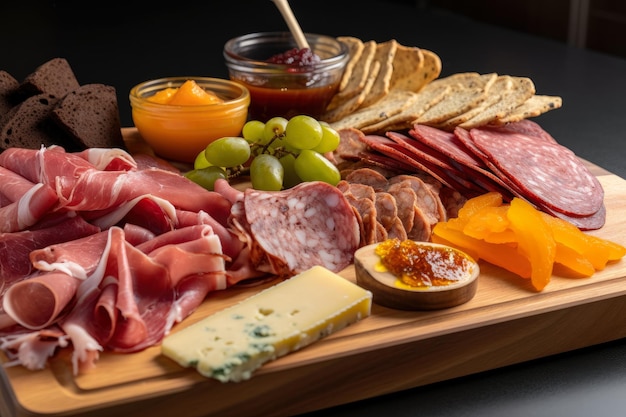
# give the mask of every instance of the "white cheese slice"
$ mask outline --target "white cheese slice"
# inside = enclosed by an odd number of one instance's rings
[[[231,381],[236,382],[250,378],[253,372],[267,362],[302,348],[370,315],[372,294],[351,282],[321,266],[314,267],[210,316],[182,330],[166,336],[162,344],[162,353],[184,367],[195,367],[200,374],[226,382]]]

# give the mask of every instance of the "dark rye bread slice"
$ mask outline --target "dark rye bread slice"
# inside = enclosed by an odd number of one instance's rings
[[[110,147],[125,148],[121,130],[121,124],[115,87],[94,83],[81,86],[65,95],[52,110],[51,119],[76,142],[77,146],[85,148]]]
[[[10,74],[4,70],[0,70],[0,119],[6,114],[17,104],[15,98],[15,93],[19,86],[19,82]]]
[[[28,98],[13,108],[0,119],[0,148],[3,150],[13,147],[18,147],[32,149],[39,149],[41,146],[62,145],[69,150],[74,150],[71,144],[67,137],[55,124],[50,121],[49,116],[59,99],[52,95],[48,94],[40,94]]]
[[[38,67],[21,82],[17,92],[18,96],[21,101],[31,96],[44,93],[52,95],[58,98],[62,98],[68,93],[76,89],[80,86],[71,67],[66,59],[62,58],[53,58]]]

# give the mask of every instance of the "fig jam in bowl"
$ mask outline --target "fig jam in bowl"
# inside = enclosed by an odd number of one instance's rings
[[[286,61],[284,54],[302,53],[302,50],[294,52],[297,48],[295,40],[290,32],[262,32],[245,35],[229,40],[224,47],[224,56],[231,80],[239,82],[249,89],[251,97],[249,112],[250,119],[265,122],[271,118],[278,116],[289,118],[299,114],[305,114],[319,119],[336,92],[349,57],[348,47],[333,37],[315,34],[305,34],[313,55],[319,57],[319,61],[310,60],[310,56],[296,57],[294,64],[276,63],[274,57],[282,55],[280,62]]]

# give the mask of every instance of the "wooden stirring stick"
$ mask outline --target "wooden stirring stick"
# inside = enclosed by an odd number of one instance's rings
[[[310,49],[309,45],[300,26],[295,17],[290,6],[289,5],[288,0],[272,0],[275,4],[281,13],[297,43],[299,49]]]

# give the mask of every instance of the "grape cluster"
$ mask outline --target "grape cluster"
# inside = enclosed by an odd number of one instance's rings
[[[209,144],[196,158],[193,169],[185,174],[186,177],[212,191],[215,180],[220,178],[229,179],[243,175],[249,175],[252,187],[257,190],[276,191],[294,186],[305,181],[323,181],[335,186],[340,180],[340,173],[337,167],[323,155],[334,150],[338,147],[340,139],[338,132],[326,123],[306,115],[298,115],[288,119],[281,117],[275,117],[265,122],[254,120],[248,121],[243,127],[241,137],[223,137]]]

